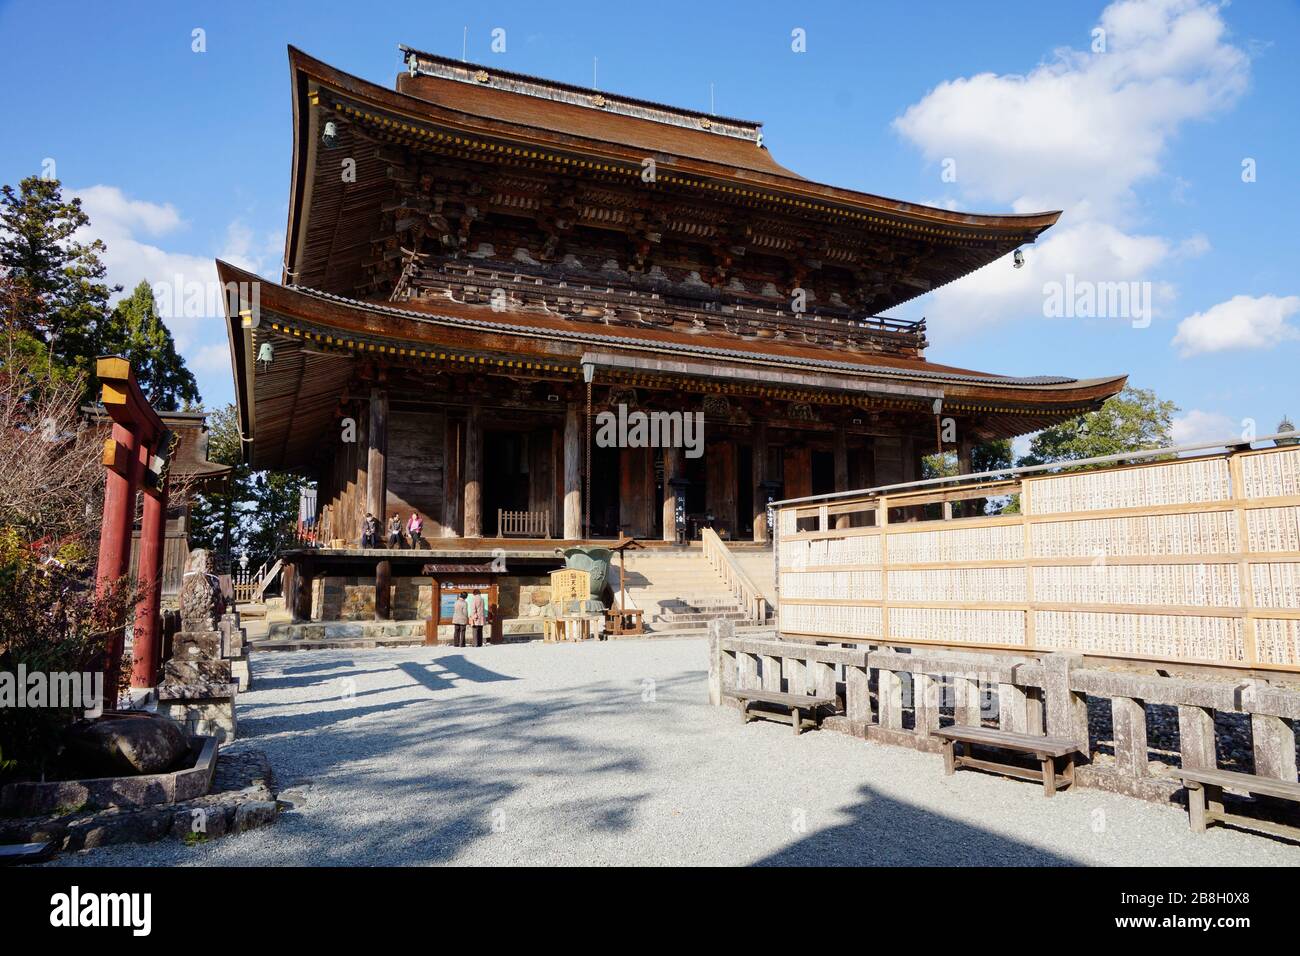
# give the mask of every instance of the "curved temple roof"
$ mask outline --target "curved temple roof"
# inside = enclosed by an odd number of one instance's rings
[[[320,133],[316,105],[323,104],[375,133],[414,148],[454,148],[480,152],[486,161],[514,156],[549,165],[562,174],[639,177],[645,157],[653,155],[659,171],[658,188],[678,189],[726,203],[760,206],[778,215],[829,222],[832,228],[863,231],[933,243],[927,261],[932,279],[875,307],[878,312],[966,274],[1034,239],[1058,220],[1060,211],[1025,214],[975,214],[911,203],[810,181],[778,164],[762,144],[757,122],[720,118],[407,50],[417,72],[400,74],[394,91],[346,73],[289,47],[295,114],[294,178],[286,246],[286,280],[294,278],[337,292],[349,291],[327,279],[330,261],[340,256],[331,243],[312,248],[306,239],[315,203],[333,225],[342,211],[358,223],[364,211],[376,214],[385,197],[344,196],[336,174],[314,183]],[[378,222],[374,217],[357,227],[360,235]]]
[[[926,409],[938,397],[949,412],[985,417],[991,434],[1009,438],[1090,410],[1125,386],[1125,375],[1082,380],[1061,376],[1011,377],[934,364],[923,359],[828,350],[768,341],[726,340],[665,329],[616,327],[553,316],[496,312],[489,306],[443,301],[396,305],[355,300],[315,290],[275,285],[219,260],[218,277],[228,287],[259,282],[259,324],[250,330],[237,312],[227,316],[238,400],[245,436],[254,435],[259,404],[280,398],[288,400],[289,417],[274,427],[278,435],[284,425],[285,442],[269,441],[279,458],[254,457],[259,467],[294,467],[293,456],[285,451],[291,432],[310,438],[314,427],[292,421],[294,415],[329,415],[357,360],[377,359],[409,364],[531,372],[557,380],[576,380],[584,363],[671,378],[709,379],[734,387],[762,385],[797,393],[841,394],[843,402],[866,404],[875,399]],[[287,362],[278,357],[271,370],[257,371],[255,338],[282,342],[315,358],[310,371],[302,354]]]

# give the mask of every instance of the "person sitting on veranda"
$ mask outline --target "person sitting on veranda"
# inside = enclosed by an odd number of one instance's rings
[[[387,540],[389,548],[396,548],[401,546],[402,525],[401,520],[398,514],[394,513],[389,519],[387,529]]]
[[[361,542],[361,547],[371,549],[378,548],[379,532],[379,527],[377,519],[371,513],[367,512],[363,522],[363,532]]]
[[[417,511],[412,511],[407,522],[406,530],[410,548],[416,548],[421,546],[420,544],[422,536],[422,519]]]

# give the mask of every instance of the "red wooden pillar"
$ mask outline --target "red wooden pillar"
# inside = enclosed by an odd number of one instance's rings
[[[102,594],[128,574],[136,492],[140,489],[152,447],[166,432],[162,422],[141,391],[126,358],[105,355],[96,361],[96,375],[101,383],[101,401],[113,421],[112,436],[104,447],[103,462],[106,466],[105,498],[96,579],[97,593]],[[123,627],[115,630],[106,647],[105,675],[107,704],[114,707],[124,643]],[[142,561],[142,569],[147,576],[149,565]],[[161,549],[156,559],[161,560]]]
[[[167,485],[166,480],[157,492],[146,491],[144,497],[137,580],[140,594],[135,616],[131,686],[137,688],[153,687],[157,682],[161,646],[160,613],[167,505]]]
[[[134,431],[119,423],[113,423],[111,437],[105,445],[103,459],[106,468],[104,501],[96,579],[97,593],[103,594],[106,589],[124,576],[129,569],[130,546],[133,524],[134,501],[139,479],[137,469],[139,454],[137,437]]]

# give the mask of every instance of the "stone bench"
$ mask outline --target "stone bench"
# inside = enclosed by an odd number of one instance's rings
[[[818,696],[752,689],[727,688],[722,692],[741,701],[742,722],[747,723],[756,716],[776,717],[771,711],[753,709],[753,705],[758,704],[779,708],[789,714],[789,719],[796,735],[801,733],[805,713],[815,726],[819,726],[822,711],[828,708],[833,709],[837,703],[833,697]]]
[[[938,729],[933,732],[943,739],[945,775],[953,775],[958,768],[967,767],[985,770],[1027,780],[1041,780],[1046,797],[1052,797],[1058,788],[1072,785],[1074,781],[1074,757],[1078,744],[1066,738],[1018,733],[976,726],[952,726]],[[1021,752],[1034,755],[1040,762],[1039,770],[972,757],[973,746]],[[1058,775],[1056,765],[1057,758],[1065,758],[1064,774]],[[965,754],[955,754],[955,746],[958,742],[964,746]]]
[[[1181,768],[1173,774],[1182,781],[1188,792],[1189,823],[1193,832],[1204,833],[1208,824],[1217,821],[1292,839],[1300,839],[1300,827],[1227,812],[1223,809],[1223,789],[1229,789],[1291,802],[1300,803],[1300,782],[1273,779],[1250,774],[1215,769]]]

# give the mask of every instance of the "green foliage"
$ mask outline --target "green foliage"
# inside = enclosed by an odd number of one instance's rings
[[[1130,386],[1108,400],[1097,410],[1040,432],[1032,440],[1029,453],[1017,463],[1023,466],[1077,460],[1135,451],[1162,448],[1172,444],[1172,417],[1179,410],[1174,402],[1159,400],[1154,391]]]
[[[191,545],[225,553],[247,553],[253,566],[273,558],[288,546],[297,522],[300,490],[308,483],[298,475],[273,472],[256,472],[242,462],[242,445],[235,406],[228,405],[210,414],[208,456],[210,460],[233,466],[233,474],[226,489],[197,495],[192,507]]]
[[[133,610],[137,591],[127,577],[97,592],[85,565],[65,564],[56,560],[41,560],[15,528],[0,528],[0,634],[5,638],[0,657],[0,672],[12,675],[8,680],[16,683],[20,665],[27,674],[81,673],[102,669],[105,651],[112,636],[126,624]],[[62,731],[82,713],[73,707],[0,707],[0,750],[12,764],[0,771],[0,780],[9,775],[35,779],[44,775],[59,752]],[[105,688],[105,695],[113,698],[115,689]]]
[[[1010,469],[1014,463],[1010,439],[997,439],[972,447],[972,473],[978,473]],[[959,472],[957,452],[945,452],[941,455],[937,453],[924,457],[922,467],[922,479],[956,476]]]
[[[195,378],[176,351],[172,335],[158,315],[153,291],[148,282],[142,280],[128,296],[120,300],[101,329],[97,347],[99,354],[121,355],[129,360],[141,388],[151,405],[159,411],[191,410],[199,405],[201,399]]]
[[[22,180],[17,190],[8,185],[0,187],[0,265],[9,286],[3,305],[6,328],[27,335],[26,345],[43,347],[49,364],[84,373],[91,372],[100,328],[106,313],[109,296],[120,288],[105,283],[106,268],[101,258],[106,249],[101,240],[83,243],[74,240],[75,233],[90,223],[78,199],[64,200],[59,181],[32,176]]]

